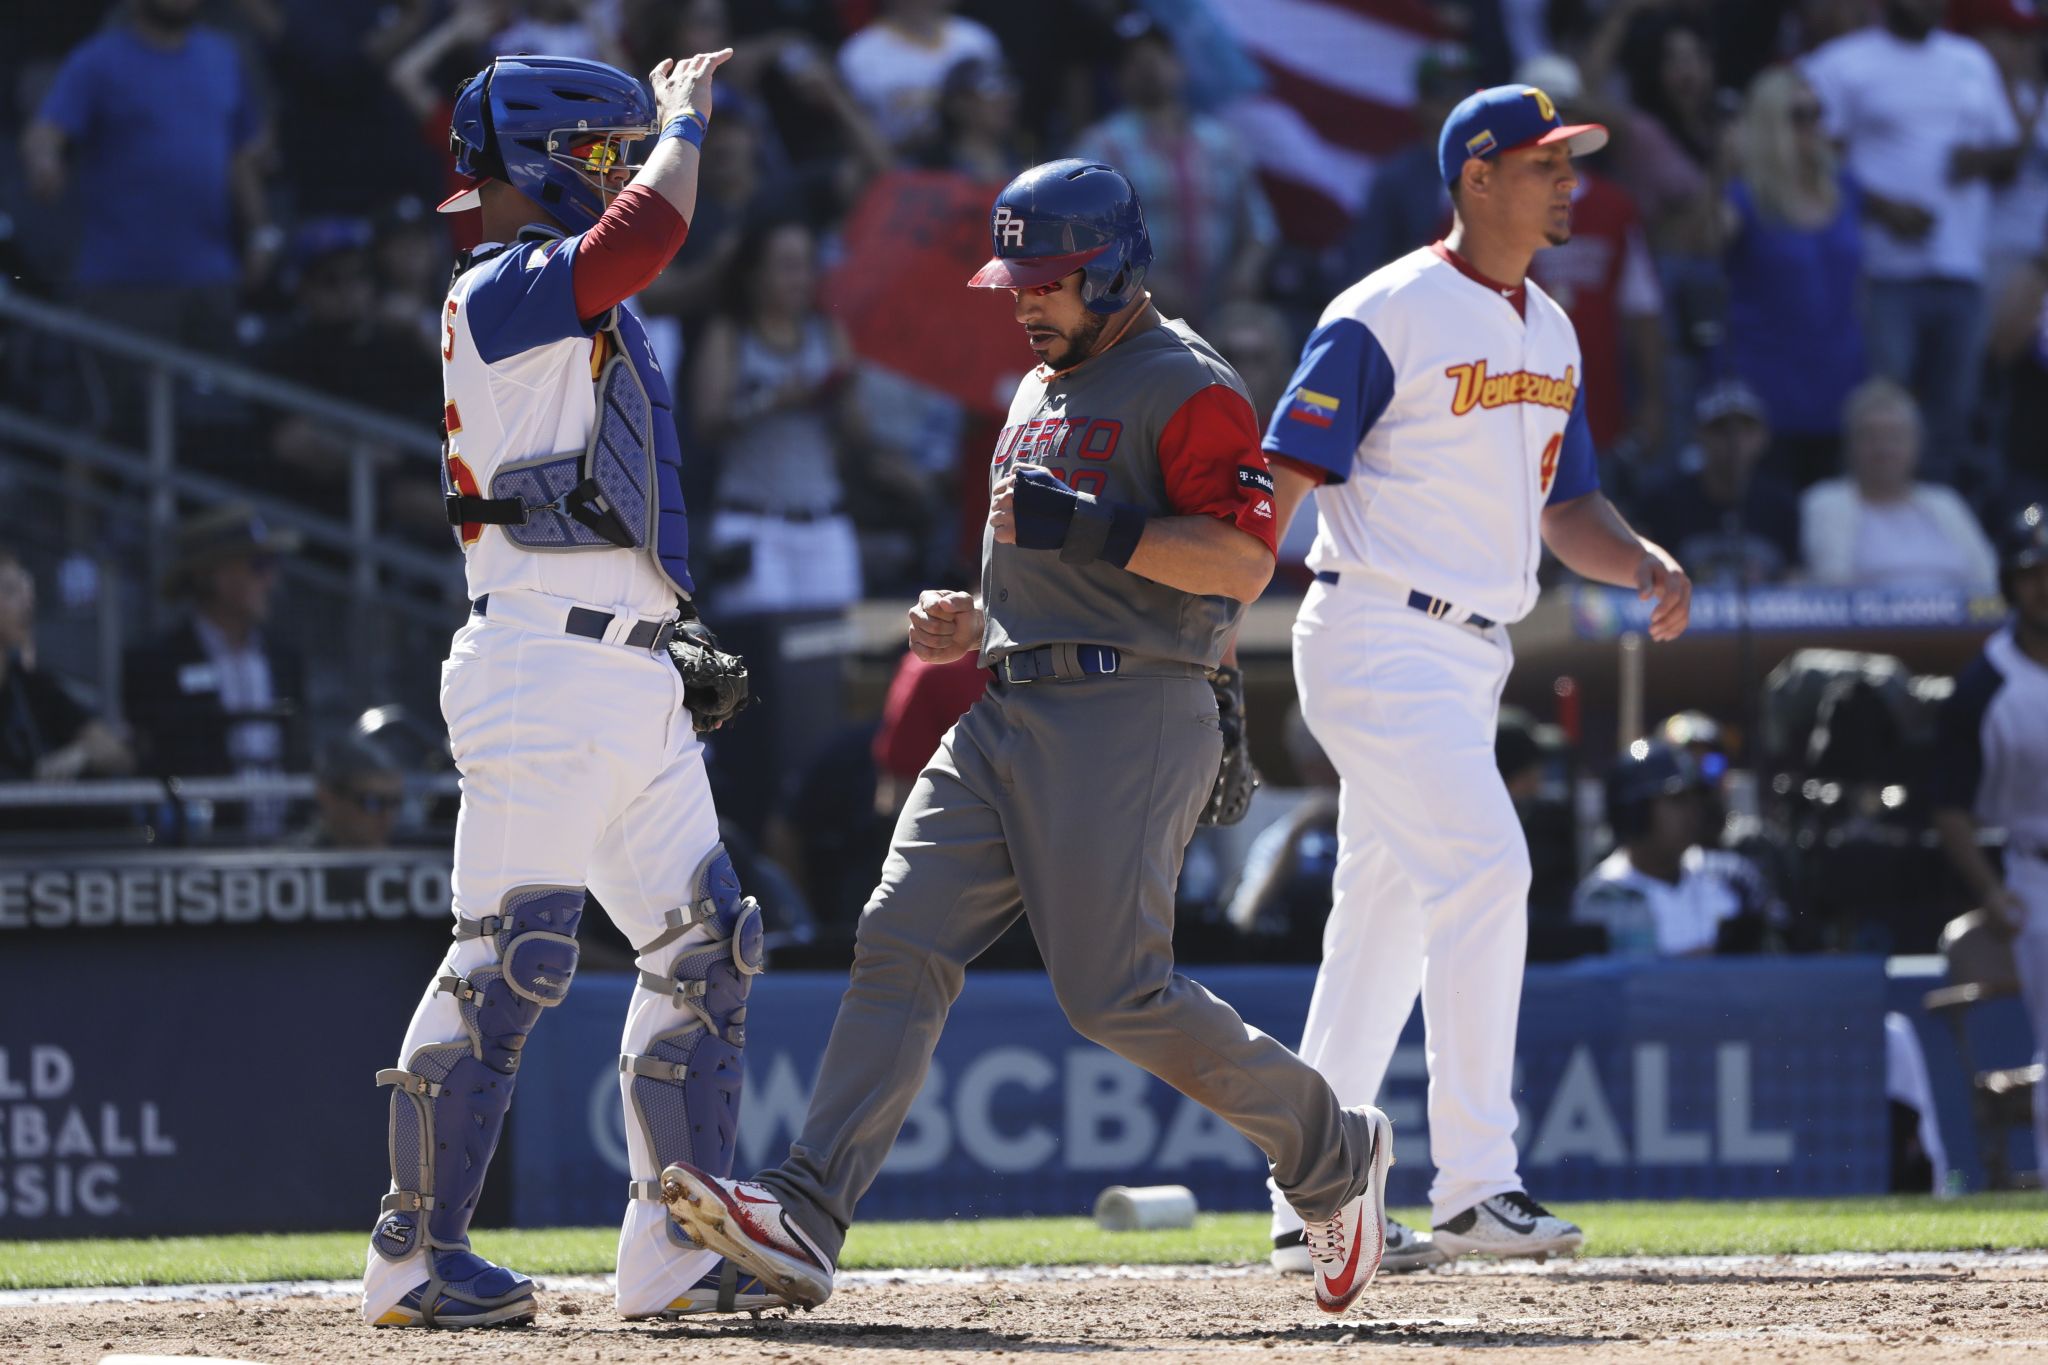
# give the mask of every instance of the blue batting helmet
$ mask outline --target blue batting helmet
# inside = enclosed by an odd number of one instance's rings
[[[1607,819],[1618,842],[1642,837],[1649,829],[1649,809],[1656,798],[1703,790],[1706,786],[1698,765],[1690,753],[1669,743],[1637,741],[1616,760],[1606,776],[1605,790]]]
[[[1056,281],[1078,269],[1084,272],[1082,298],[1089,310],[1113,315],[1139,296],[1152,251],[1137,193],[1124,174],[1103,163],[1064,158],[1030,168],[1011,181],[997,197],[989,220],[994,255],[968,282],[971,287],[1026,289]]]
[[[638,80],[611,65],[578,58],[522,55],[496,58],[484,70],[464,82],[457,96],[450,133],[457,170],[474,182],[439,206],[444,213],[478,206],[478,186],[488,178],[509,183],[574,231],[590,227],[608,202],[607,175],[626,165],[627,139],[651,137],[656,108]]]
[[[2002,594],[2009,599],[2012,595],[2011,581],[2016,574],[2048,562],[2048,508],[2036,501],[2019,511],[2002,530],[1999,540],[1999,578]]]

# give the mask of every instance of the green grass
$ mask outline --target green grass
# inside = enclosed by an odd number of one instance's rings
[[[1938,1203],[1923,1198],[1582,1204],[1559,1208],[1587,1228],[1589,1255],[1703,1255],[2048,1248],[2048,1194],[1975,1196]],[[1084,1217],[860,1224],[848,1242],[843,1264],[848,1269],[1041,1265],[1239,1262],[1261,1258],[1267,1248],[1265,1214],[1204,1214],[1190,1231],[1104,1234]],[[0,1289],[352,1277],[362,1270],[363,1233],[354,1232],[128,1240],[0,1242]],[[478,1252],[529,1273],[603,1273],[611,1268],[617,1233],[609,1227],[477,1232]],[[1396,1211],[1414,1224],[1425,1220],[1420,1210]]]

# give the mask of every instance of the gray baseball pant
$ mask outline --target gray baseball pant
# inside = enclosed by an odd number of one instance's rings
[[[1274,1179],[1306,1219],[1326,1219],[1364,1187],[1372,1153],[1369,1127],[1344,1111],[1325,1079],[1285,1046],[1246,1024],[1229,1005],[1174,970],[1171,943],[1175,888],[1184,851],[1218,770],[1222,743],[1212,691],[1201,676],[1118,676],[994,686],[950,732],[909,796],[876,888],[861,919],[851,980],[835,1021],[804,1126],[784,1164],[758,1177],[835,1262],[854,1212],[900,1133],[968,964],[1024,913],[1062,1008],[1073,1028],[1214,1111],[1268,1156]]]

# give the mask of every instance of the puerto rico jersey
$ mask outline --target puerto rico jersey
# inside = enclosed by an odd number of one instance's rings
[[[1139,507],[1150,516],[1206,515],[1228,522],[1273,550],[1275,525],[1271,477],[1259,446],[1258,421],[1239,376],[1200,336],[1176,319],[1142,330],[1068,371],[1048,375],[1042,367],[1022,380],[991,459],[990,485],[1020,462],[1041,465],[1081,492]],[[1244,607],[1226,597],[1190,594],[1102,561],[1070,565],[1053,552],[997,543],[984,525],[982,592],[985,625],[980,659],[986,666],[1015,651],[1053,643],[1104,644],[1137,654],[1215,667]]]
[[[572,275],[578,239],[531,226],[509,248],[483,247],[452,284],[442,315],[447,481],[457,492],[489,497],[494,473],[507,464],[583,448],[596,418],[595,375],[608,357],[610,342],[600,319],[578,317]],[[528,550],[512,543],[500,526],[470,523],[454,528],[465,554],[470,598],[511,588],[541,592],[647,619],[674,612],[677,586],[688,592],[687,533],[680,482],[680,456],[669,388],[637,315],[622,303],[618,330],[651,406],[659,510],[655,519],[660,569],[646,551],[607,547],[566,552]]]
[[[1372,572],[1502,623],[1521,619],[1536,602],[1542,509],[1596,491],[1599,482],[1586,418],[1581,350],[1567,314],[1533,282],[1513,291],[1482,280],[1438,243],[1397,260],[1339,294],[1323,314],[1265,434],[1264,450],[1323,479],[1315,499],[1320,526],[1307,562],[1317,572]]]

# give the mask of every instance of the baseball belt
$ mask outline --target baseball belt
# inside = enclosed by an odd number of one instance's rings
[[[1042,681],[1072,682],[1088,677],[1111,676],[1156,677],[1163,676],[1203,677],[1207,671],[1200,666],[1180,661],[1127,654],[1109,645],[1058,643],[1021,650],[1003,657],[992,667],[998,684],[1022,685]]]
[[[1410,608],[1436,619],[1467,626],[1483,631],[1497,625],[1495,621],[1478,613],[1463,609],[1448,601],[1370,574],[1354,574],[1349,576],[1354,582],[1381,587],[1387,595],[1402,601]],[[1315,580],[1335,586],[1346,576],[1334,571],[1316,571]]]
[[[587,606],[567,599],[528,590],[508,590],[481,595],[470,604],[474,616],[543,633],[562,633],[649,653],[663,649],[674,634],[678,623],[674,618],[638,619]]]

